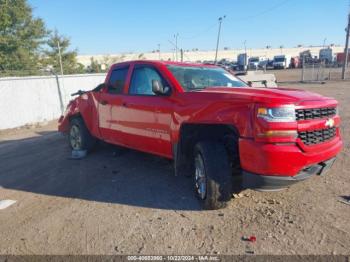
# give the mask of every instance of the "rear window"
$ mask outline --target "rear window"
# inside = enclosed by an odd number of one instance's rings
[[[125,82],[128,72],[129,67],[126,67],[122,68],[114,69],[111,74],[109,81],[108,90],[109,93],[120,94],[124,91],[123,90]]]

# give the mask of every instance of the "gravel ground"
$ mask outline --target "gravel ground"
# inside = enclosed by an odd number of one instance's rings
[[[201,211],[193,195],[189,177],[174,177],[172,165],[168,160],[131,150],[105,145],[99,146],[96,151],[82,160],[69,160],[70,152],[64,137],[57,133],[55,121],[39,127],[0,131],[0,199],[10,199],[18,201],[13,205],[0,211],[0,254],[223,254],[322,254],[350,254],[350,206],[338,201],[338,196],[350,196],[350,82],[330,82],[325,84],[294,84],[289,86],[306,89],[337,98],[341,104],[342,130],[345,147],[329,174],[324,177],[316,177],[298,184],[284,191],[264,193],[247,190],[238,198],[232,200],[228,208],[217,211]],[[279,81],[290,78],[288,71],[275,72]],[[242,237],[253,235],[258,239],[255,243],[243,241]]]

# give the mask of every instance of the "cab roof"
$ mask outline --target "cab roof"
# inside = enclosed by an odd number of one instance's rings
[[[113,67],[119,65],[131,64],[138,63],[156,64],[161,65],[169,65],[186,66],[190,66],[196,67],[200,66],[201,67],[219,67],[216,65],[210,64],[194,63],[170,61],[156,60],[129,60],[131,61],[127,61],[118,63],[112,65]]]

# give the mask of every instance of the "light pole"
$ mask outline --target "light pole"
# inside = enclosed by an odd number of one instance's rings
[[[62,61],[61,50],[59,41],[58,39],[57,43],[59,55],[59,60],[61,72],[62,77],[63,75],[63,70]]]
[[[214,63],[216,64],[217,62],[217,58],[218,52],[219,42],[221,29],[221,25],[223,20],[226,16],[224,15],[223,17],[219,17],[218,22],[219,20],[219,27],[217,39],[216,50]]]
[[[160,46],[160,44],[158,44],[158,48],[159,60],[161,60]]]
[[[345,58],[344,57],[344,62],[342,70],[342,80],[345,80],[345,73],[348,61],[348,56],[349,42],[350,26],[350,12],[349,10],[347,26],[346,31],[346,39],[344,52]]]
[[[179,35],[177,32],[174,36],[175,40],[175,57],[177,62],[178,60],[178,54],[177,56],[178,51],[177,40]]]
[[[244,42],[245,55],[244,58],[244,72],[245,70],[246,65],[247,67],[248,61],[247,52],[246,43],[246,39]]]

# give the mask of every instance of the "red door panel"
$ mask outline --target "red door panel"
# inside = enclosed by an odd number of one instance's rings
[[[160,109],[158,105],[162,103],[165,98],[156,96],[124,96],[120,123],[121,123],[124,140],[126,145],[130,147],[144,151],[162,155],[167,157],[171,157],[170,126],[170,117],[166,117],[164,113],[160,117],[158,116]]]
[[[122,96],[113,94],[105,93],[100,94],[100,99],[98,107],[99,111],[99,127],[101,135],[104,140],[108,142],[119,144],[123,144],[122,137],[122,130],[119,117],[121,112]]]

